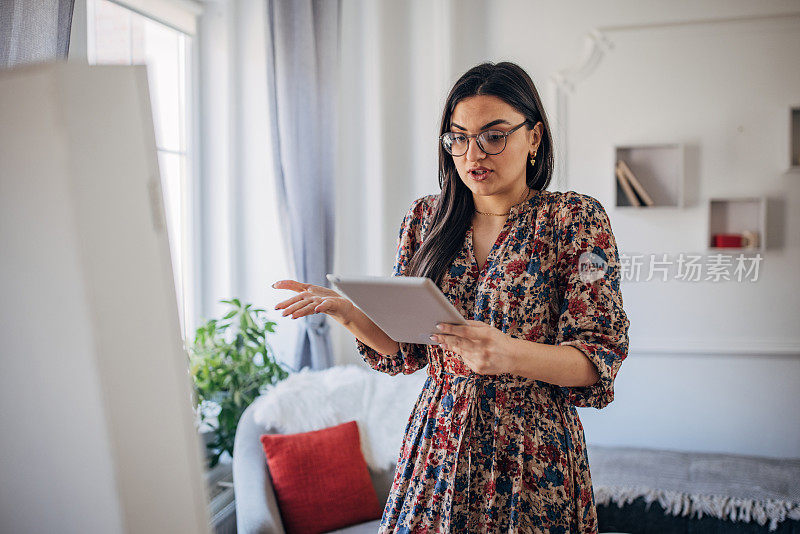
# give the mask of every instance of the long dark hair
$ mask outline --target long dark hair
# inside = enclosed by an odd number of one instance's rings
[[[554,163],[553,146],[549,123],[545,114],[538,91],[529,75],[517,64],[510,62],[491,63],[487,62],[473,67],[460,77],[449,92],[442,115],[440,135],[450,130],[451,116],[457,104],[464,98],[480,95],[489,95],[499,97],[527,118],[526,129],[531,130],[540,120],[543,124],[543,133],[533,167],[528,159],[526,167],[526,184],[534,190],[543,190],[550,184]],[[439,144],[439,184],[441,191],[421,246],[414,255],[409,265],[409,276],[421,276],[430,278],[440,287],[446,271],[460,250],[474,211],[474,204],[471,192],[459,177],[451,155]]]

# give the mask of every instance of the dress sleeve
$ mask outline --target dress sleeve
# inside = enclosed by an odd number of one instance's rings
[[[559,212],[557,269],[560,306],[556,332],[556,345],[570,345],[582,351],[596,367],[600,378],[596,383],[588,386],[560,387],[568,402],[576,406],[602,408],[612,402],[614,397],[614,380],[628,352],[628,336],[629,320],[624,310],[620,285],[621,277],[618,251],[608,216],[601,203],[593,197],[572,191],[568,191],[562,194],[564,202]]]
[[[425,367],[429,363],[426,344],[398,343],[400,348],[397,353],[390,355],[383,355],[356,338],[357,349],[367,363],[375,370],[392,375],[400,373],[411,374]],[[407,276],[410,261],[420,244],[420,234],[425,206],[423,197],[414,202],[403,219],[399,233],[395,261],[392,276]]]

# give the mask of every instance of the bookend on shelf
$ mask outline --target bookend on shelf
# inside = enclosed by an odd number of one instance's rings
[[[630,205],[635,206],[652,206],[654,202],[641,183],[635,176],[626,163],[622,160],[618,160],[615,171],[618,181],[618,185],[622,190]]]

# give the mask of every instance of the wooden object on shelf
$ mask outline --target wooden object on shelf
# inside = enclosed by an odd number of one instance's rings
[[[744,248],[760,248],[761,238],[760,240],[760,235],[758,232],[750,231],[744,231],[743,234],[744,244]]]
[[[673,144],[624,145],[615,146],[613,155],[616,165],[627,179],[633,194],[641,201],[638,205],[630,199],[621,180],[616,179],[616,207],[639,207],[643,205],[654,208],[663,207],[684,207],[684,191],[685,169],[684,159],[685,148],[683,144],[675,143]]]
[[[636,206],[640,206],[641,202],[640,200],[633,191],[628,179],[623,171],[619,165],[619,162],[618,162],[615,173],[619,184],[628,200],[631,205]]]
[[[766,235],[766,197],[735,197],[731,198],[715,198],[709,199],[709,216],[708,239],[707,243],[710,250],[738,251],[760,251],[765,249]],[[741,236],[742,246],[717,246],[717,241],[724,243],[732,242],[732,235]]]
[[[654,202],[640,182],[635,176],[628,166],[623,160],[619,160],[618,164],[628,181],[644,204],[648,206],[653,206]]]

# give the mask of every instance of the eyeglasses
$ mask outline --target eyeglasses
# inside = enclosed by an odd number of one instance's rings
[[[479,148],[487,155],[495,155],[500,153],[505,149],[507,142],[507,137],[528,122],[527,120],[505,132],[498,130],[487,130],[477,134],[468,135],[463,133],[455,132],[447,132],[441,135],[440,139],[444,149],[450,154],[457,157],[463,155],[467,152],[470,138],[475,138]]]

